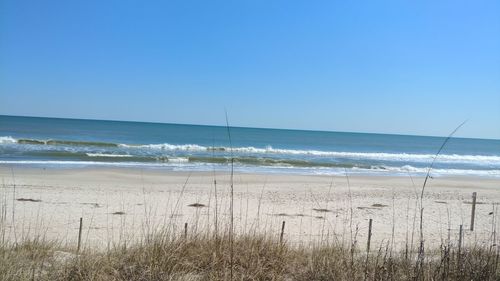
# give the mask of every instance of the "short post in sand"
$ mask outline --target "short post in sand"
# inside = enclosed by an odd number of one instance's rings
[[[368,268],[369,254],[371,241],[372,231],[372,220],[370,217],[369,222],[368,230],[367,245],[367,250],[365,264],[365,276],[364,280],[367,280],[368,274]]]
[[[77,250],[77,254],[80,250],[81,246],[81,242],[82,230],[83,218],[81,217],[79,221],[79,230],[78,239]]]
[[[282,225],[280,236],[280,242],[282,245],[283,241],[284,234],[285,224],[285,220],[284,222],[283,220]]]
[[[184,238],[187,239],[188,229],[188,225],[187,221],[184,225]]]
[[[370,217],[369,222],[368,232],[367,245],[367,255],[369,254],[371,241],[372,231],[372,220]]]
[[[476,201],[477,193],[475,192],[473,192],[472,197],[472,203],[471,218],[470,231],[473,231],[474,229],[475,213],[476,205]]]

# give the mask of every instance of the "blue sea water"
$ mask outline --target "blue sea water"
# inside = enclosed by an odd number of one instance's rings
[[[130,166],[176,170],[186,170],[207,171],[228,169],[232,158],[237,171],[256,172],[314,174],[331,174],[356,173],[387,175],[425,174],[445,138],[439,137],[294,130],[230,127],[231,143],[230,145],[227,127],[152,123],[27,117],[0,116],[0,165],[33,165],[66,167],[77,166]],[[432,175],[469,175],[491,177],[500,177],[500,140],[452,138],[435,161]]]

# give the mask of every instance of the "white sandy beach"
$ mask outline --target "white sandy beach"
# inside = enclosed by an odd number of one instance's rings
[[[169,172],[157,169],[93,168],[69,169],[12,167],[2,166],[0,172],[3,184],[0,193],[1,202],[4,213],[2,222],[6,227],[5,239],[13,241],[37,235],[66,242],[71,247],[75,245],[78,235],[79,217],[83,218],[83,242],[85,246],[99,246],[144,238],[146,234],[165,227],[181,236],[187,221],[189,235],[202,235],[215,228],[215,206],[219,206],[218,217],[220,231],[228,227],[229,203],[229,174],[217,173],[217,205],[215,199],[214,174],[203,172]],[[236,174],[234,178],[234,202],[235,232],[248,234],[256,232],[279,236],[282,221],[286,221],[284,238],[290,243],[296,244],[335,240],[346,243],[351,242],[351,233],[358,242],[365,244],[369,218],[373,219],[373,245],[390,245],[394,233],[394,248],[404,247],[406,240],[410,241],[414,230],[414,245],[418,240],[418,222],[419,210],[416,206],[416,194],[420,193],[423,179],[406,177],[349,176],[349,186],[346,177],[312,176],[268,174]],[[427,247],[439,245],[449,234],[456,238],[461,224],[468,230],[470,225],[471,205],[471,193],[477,192],[475,231],[465,231],[467,243],[484,241],[491,238],[493,221],[497,212],[495,206],[500,200],[500,179],[474,178],[438,178],[430,179],[424,195],[424,234]],[[196,203],[204,205],[198,207],[188,206]]]

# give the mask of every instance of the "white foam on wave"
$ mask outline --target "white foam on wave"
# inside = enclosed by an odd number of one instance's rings
[[[86,153],[87,156],[92,157],[115,157],[119,158],[121,157],[125,158],[129,157],[133,157],[133,155],[129,155],[115,154],[95,153]]]
[[[434,160],[435,154],[390,153],[376,152],[345,152],[331,151],[309,150],[277,149],[270,146],[265,148],[247,147],[238,147],[232,148],[232,152],[255,154],[277,154],[333,157],[338,158],[363,159],[394,161],[407,161],[430,162]],[[438,162],[461,163],[469,163],[491,165],[500,165],[500,155],[470,155],[448,154],[440,154],[437,159]],[[121,147],[174,151],[196,151],[200,152],[213,150],[218,151],[231,151],[230,147],[218,147],[214,148],[191,144],[176,145],[165,143],[166,144],[130,145],[120,144]]]
[[[468,175],[485,176],[500,177],[500,170],[484,170],[462,169],[437,169],[435,168],[430,170],[430,174],[435,175]],[[400,167],[391,167],[383,166],[381,170],[385,170],[391,172],[410,174],[425,174],[429,171],[429,167],[415,167],[408,165]]]
[[[276,154],[302,156],[327,157],[337,158],[360,159],[391,161],[415,162],[428,163],[432,162],[436,158],[434,154],[391,153],[381,152],[352,152],[332,151],[310,150],[281,149],[268,146],[264,148],[252,147],[237,147],[233,148],[227,147],[210,147],[193,144],[182,144],[178,145],[166,143],[162,144],[148,144],[142,145],[120,144],[117,146],[127,149],[155,150],[168,151],[205,152],[213,150],[217,152],[224,151],[232,151],[236,153],[249,154]],[[442,163],[458,163],[484,165],[500,166],[500,155],[470,155],[448,154],[440,154],[436,161]],[[16,139],[9,136],[0,136],[0,144],[13,144],[18,143]],[[113,155],[108,157],[121,157]],[[106,157],[104,155],[99,156]]]
[[[170,167],[179,166],[179,163],[172,164],[164,163],[153,163],[131,162],[110,162],[88,161],[57,161],[51,160],[47,161],[39,160],[23,160],[19,161],[11,160],[0,160],[0,164],[19,165],[31,165],[68,166],[101,166],[124,167]],[[197,163],[190,166],[202,166]]]
[[[185,163],[189,162],[189,158],[183,157],[171,157],[167,158],[168,162],[175,163]]]
[[[227,169],[227,165],[221,164],[195,163],[189,163],[187,158],[170,158],[168,162],[160,163],[120,162],[71,161],[53,161],[25,160],[18,161],[14,160],[0,160],[0,164],[28,165],[59,166],[71,166],[75,167],[90,166],[133,167],[156,168],[170,168],[181,171],[212,171],[216,166],[220,170]],[[311,167],[305,167],[271,166],[265,167],[261,166],[237,165],[235,167],[237,171],[247,172],[282,173],[317,175],[345,175],[345,168]],[[348,173],[386,176],[407,176],[408,174],[417,175],[425,175],[429,168],[419,168],[406,165],[401,167],[382,167],[370,169],[360,168],[353,168],[347,169]],[[481,177],[500,178],[500,170],[477,170],[455,169],[431,169],[431,176],[470,176]]]
[[[202,146],[194,144],[175,145],[166,143],[164,144],[155,144],[139,145],[121,144],[117,145],[120,147],[127,148],[142,148],[158,150],[169,150],[190,151],[206,151],[207,147]]]
[[[434,154],[421,154],[399,153],[389,153],[367,152],[343,152],[329,151],[307,150],[273,149],[275,148],[270,147],[262,149],[251,147],[245,147],[243,148],[237,148],[233,151],[256,153],[274,153],[278,154],[301,155],[324,156],[343,158],[366,159],[380,160],[411,161],[417,161],[428,162],[433,160],[435,156]],[[469,155],[447,154],[442,154],[438,156],[437,160],[441,162],[486,162],[500,164],[500,156]]]
[[[0,144],[10,144],[17,143],[17,140],[9,136],[0,136]]]

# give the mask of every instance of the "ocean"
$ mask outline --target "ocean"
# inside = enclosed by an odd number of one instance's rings
[[[377,175],[422,175],[426,173],[445,137],[437,137],[359,133],[230,127],[231,142],[228,136],[228,128],[221,126],[213,126],[71,119],[0,116],[0,165],[15,165],[53,167],[77,167],[100,166],[135,167],[181,171],[227,171],[233,158],[235,171],[241,172],[340,175],[347,173]],[[500,177],[500,140],[457,138],[451,138],[435,161],[431,176],[463,176]]]

